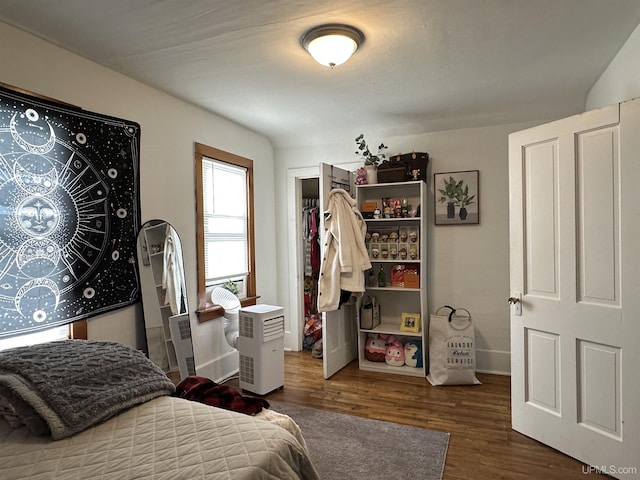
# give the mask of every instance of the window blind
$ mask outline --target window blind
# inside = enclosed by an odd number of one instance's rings
[[[208,285],[222,279],[242,277],[248,274],[248,261],[247,174],[246,169],[208,158],[203,158],[202,165],[203,191],[204,241],[205,257],[205,281]]]

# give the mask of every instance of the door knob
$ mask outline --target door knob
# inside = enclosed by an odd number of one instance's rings
[[[522,314],[522,296],[521,292],[513,292],[513,295],[508,298],[508,301],[509,305],[513,307],[512,311],[515,316],[521,316]]]

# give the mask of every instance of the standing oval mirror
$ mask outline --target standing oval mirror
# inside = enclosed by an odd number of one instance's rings
[[[156,219],[143,224],[138,235],[137,244],[145,328],[147,343],[147,350],[150,360],[163,369],[173,379],[182,379],[195,374],[195,369],[187,295],[181,243],[178,233],[168,222]]]

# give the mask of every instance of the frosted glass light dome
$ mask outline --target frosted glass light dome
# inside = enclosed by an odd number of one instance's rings
[[[364,35],[358,30],[349,26],[332,24],[334,25],[325,25],[313,28],[304,35],[301,40],[302,45],[316,61],[322,65],[327,66],[332,68],[342,64],[348,60],[364,40]]]
[[[347,61],[357,49],[357,44],[353,39],[340,35],[327,35],[316,39],[310,42],[307,48],[312,57],[319,63],[326,66],[333,67],[340,65]]]

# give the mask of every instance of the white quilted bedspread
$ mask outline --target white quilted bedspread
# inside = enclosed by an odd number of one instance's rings
[[[294,436],[283,428],[253,417],[178,398],[164,396],[133,408],[105,422],[66,439],[53,441],[48,437],[31,436],[25,428],[13,429],[0,419],[0,479],[5,480],[27,479],[32,480],[105,480],[248,479],[252,480],[269,479],[318,479],[317,474],[304,448]]]

